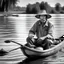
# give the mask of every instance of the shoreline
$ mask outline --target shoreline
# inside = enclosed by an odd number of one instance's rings
[[[0,12],[0,16],[9,16],[13,14],[28,14],[24,11],[7,11],[9,12],[3,11],[5,12]],[[58,13],[54,13],[52,14],[56,14]],[[57,14],[62,14],[60,13],[59,13]],[[51,13],[50,12],[50,14],[51,14]]]
[[[0,12],[0,16],[8,15],[17,14],[24,14],[26,12],[24,11],[10,11],[6,12]]]

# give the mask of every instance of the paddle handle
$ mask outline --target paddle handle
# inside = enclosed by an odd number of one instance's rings
[[[8,52],[8,53],[21,48],[22,47],[18,47],[18,48],[13,49],[9,51]]]
[[[23,45],[14,41],[10,40],[12,42],[21,46],[23,46]]]

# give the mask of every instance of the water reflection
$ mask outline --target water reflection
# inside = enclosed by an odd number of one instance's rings
[[[21,62],[17,63],[20,64],[53,64],[54,61],[58,61],[56,60],[57,56],[55,55],[51,56],[53,57],[49,57],[43,58],[44,57],[39,57],[27,58]],[[50,60],[50,58],[51,58],[51,59]]]
[[[26,15],[25,22],[26,20],[26,29],[27,35],[29,31],[32,26],[36,21],[35,19],[37,19],[33,16],[35,15],[31,15],[30,14]]]
[[[9,18],[5,17],[0,17],[0,38],[9,37],[13,36],[14,32],[15,34],[15,29],[13,28],[15,28],[13,23],[9,21]]]
[[[43,59],[44,58],[35,57],[33,58],[27,58],[21,62],[17,63],[20,64],[48,64],[48,62],[43,62],[45,58]]]
[[[57,14],[52,14],[52,19],[51,17],[50,21],[54,26],[54,37],[58,37],[64,34],[64,22],[62,21],[64,21],[63,17],[64,15],[59,14],[55,15]]]

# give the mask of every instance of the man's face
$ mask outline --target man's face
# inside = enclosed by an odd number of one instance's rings
[[[46,22],[46,16],[41,15],[40,18],[41,22]]]

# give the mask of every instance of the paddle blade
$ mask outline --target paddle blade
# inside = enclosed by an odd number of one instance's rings
[[[62,42],[64,39],[64,35],[63,35],[58,39],[61,39]]]
[[[7,40],[3,42],[7,43],[10,43],[12,41],[9,40]]]
[[[3,49],[1,49],[0,52],[0,56],[5,56],[8,52]]]

